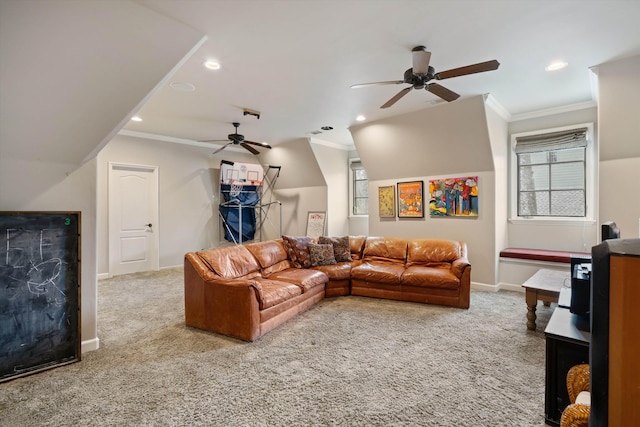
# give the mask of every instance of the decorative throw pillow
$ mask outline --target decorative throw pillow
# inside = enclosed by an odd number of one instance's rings
[[[282,235],[283,241],[289,258],[295,268],[309,268],[311,265],[310,255],[308,246],[312,241],[310,237],[297,237]]]
[[[340,262],[351,261],[351,257],[349,241],[349,236],[337,237],[332,237],[320,236],[318,243],[323,244],[332,244],[335,258],[336,262]]]
[[[333,245],[329,244],[317,244],[311,243],[308,245],[309,249],[311,262],[311,266],[333,265],[337,263],[334,256],[334,250]]]

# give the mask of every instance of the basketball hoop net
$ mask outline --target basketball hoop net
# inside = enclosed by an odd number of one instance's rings
[[[242,190],[243,186],[241,184],[237,184],[234,182],[233,181],[230,185],[230,189],[229,192],[230,196],[238,196]]]

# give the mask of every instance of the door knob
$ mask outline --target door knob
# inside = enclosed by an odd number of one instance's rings
[[[152,224],[150,223],[145,225],[148,227],[152,227]]]

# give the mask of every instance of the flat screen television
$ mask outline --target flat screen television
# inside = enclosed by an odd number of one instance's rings
[[[601,241],[612,239],[619,239],[621,235],[620,236],[620,231],[615,222],[612,221],[608,221],[601,224]]]

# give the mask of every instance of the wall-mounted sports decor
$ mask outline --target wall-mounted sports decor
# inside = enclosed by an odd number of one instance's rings
[[[462,177],[430,180],[430,217],[478,217],[478,176]]]

